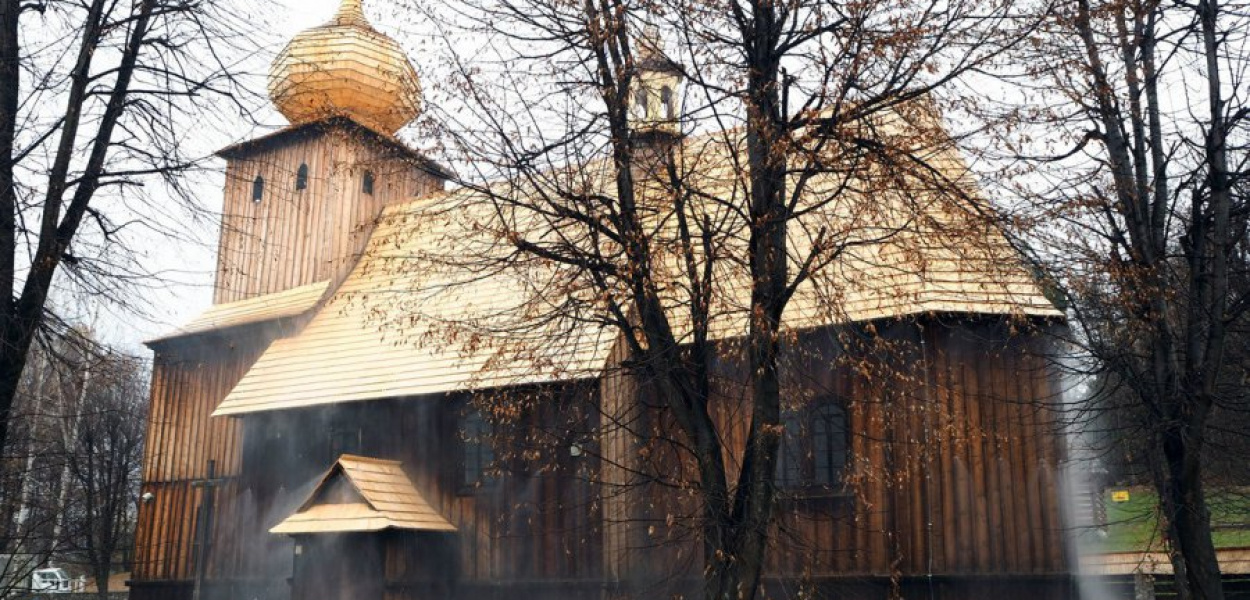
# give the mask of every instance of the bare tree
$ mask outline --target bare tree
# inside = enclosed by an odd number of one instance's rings
[[[456,10],[432,12],[446,28],[464,27],[497,46],[475,45],[473,58],[452,54],[455,88],[473,116],[445,115],[452,144],[478,172],[446,206],[432,208],[495,241],[489,249],[458,244],[441,259],[476,277],[510,271],[527,283],[510,325],[493,318],[456,323],[475,350],[493,337],[547,369],[563,346],[548,343],[589,322],[616,333],[625,349],[621,369],[648,389],[671,434],[637,430],[630,417],[608,413],[598,416],[633,434],[665,438],[692,472],[647,474],[680,497],[694,495],[706,598],[730,600],[756,596],[774,513],[774,477],[781,434],[782,349],[790,335],[783,326],[792,299],[807,293],[824,316],[839,315],[846,282],[829,267],[856,250],[920,229],[953,245],[985,233],[985,213],[929,99],[935,93],[1022,38],[1032,20],[1013,2],[778,2],[760,1],[637,3],[621,0],[560,3],[503,0],[453,5]],[[749,395],[745,449],[740,456],[724,445],[727,433],[711,400],[718,361],[739,361]],[[484,405],[503,422],[517,414],[505,396],[489,395]],[[658,73],[683,76],[690,89],[649,89]],[[392,313],[404,325],[419,317],[422,309],[413,302]],[[424,343],[447,343],[442,330]],[[880,340],[866,329],[858,332],[870,344]],[[666,56],[664,46],[677,50],[679,61]],[[577,437],[573,427],[553,439]],[[644,40],[648,25],[660,32]],[[711,132],[685,141],[685,133]]]
[[[0,296],[6,300],[0,305],[0,447],[7,441],[9,416],[31,346],[49,322],[49,295],[63,277],[98,297],[120,300],[118,285],[147,275],[130,261],[124,244],[132,230],[154,225],[143,217],[170,212],[179,200],[189,204],[192,198],[183,176],[195,167],[197,157],[188,151],[186,123],[205,120],[216,103],[233,101],[237,90],[232,77],[231,48],[247,43],[247,23],[218,2],[171,2],[163,0],[64,2],[7,0],[0,4]],[[145,186],[160,182],[163,193],[148,197]]]
[[[4,493],[6,522],[3,552],[10,557],[0,584],[0,595],[29,593],[30,578],[34,570],[48,566],[54,561],[70,565],[81,563],[82,559],[73,551],[74,537],[83,521],[81,502],[82,486],[76,484],[74,467],[80,457],[77,439],[82,431],[100,429],[96,410],[87,408],[106,386],[115,386],[124,371],[130,379],[142,385],[137,362],[124,360],[98,345],[92,337],[79,330],[70,330],[67,335],[45,340],[35,348],[24,375],[12,420],[14,433],[5,452],[6,460]],[[142,401],[141,393],[130,401]],[[128,429],[138,428],[139,424],[129,424]]]
[[[0,572],[0,596],[7,597],[29,593],[31,576],[35,570],[43,567],[61,549],[55,531],[64,516],[58,503],[64,455],[61,423],[62,409],[81,392],[81,378],[70,364],[81,347],[70,342],[36,347],[20,386],[12,417],[13,432],[5,449],[3,494],[6,523],[3,540],[3,552],[8,558]]]
[[[77,408],[77,418],[68,428],[68,447],[64,450],[70,479],[64,483],[70,500],[62,509],[72,519],[63,552],[71,556],[80,555],[94,577],[101,599],[108,597],[110,575],[120,564],[120,553],[131,547],[136,515],[147,404],[146,363],[129,357],[109,354],[90,367],[94,372]]]
[[[1014,221],[1023,243],[1066,298],[1078,327],[1072,342],[1084,352],[1077,364],[1100,377],[1092,408],[1110,412],[1122,435],[1140,438],[1141,456],[1159,497],[1181,598],[1224,598],[1211,528],[1206,486],[1209,445],[1224,419],[1236,420],[1247,409],[1241,353],[1229,345],[1245,327],[1250,298],[1245,287],[1249,207],[1241,191],[1246,171],[1244,86],[1246,17],[1242,6],[1204,0],[1194,3],[1073,0],[1059,3],[1046,29],[1012,64],[1029,67],[1011,72],[1010,84],[1026,86],[995,116],[986,155],[1006,149],[1020,213]]]

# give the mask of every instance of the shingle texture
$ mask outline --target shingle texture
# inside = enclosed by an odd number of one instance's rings
[[[173,331],[148,342],[153,343],[212,331],[298,316],[310,310],[324,297],[330,282],[322,281],[271,294],[267,294],[243,300],[215,305]]]
[[[343,455],[323,477],[308,499],[297,512],[270,529],[270,533],[294,535],[345,532],[370,532],[392,529],[427,531],[453,531],[457,529],[426,502],[403,471],[399,462],[349,455]],[[335,493],[330,488],[337,486],[344,489]]]
[[[553,209],[565,202],[592,201],[609,208],[615,187],[607,161],[591,161],[554,172],[544,181],[504,182],[487,191],[462,189],[387,209],[358,265],[331,299],[298,335],[276,341],[215,411],[221,416],[334,403],[596,377],[601,371],[618,329],[603,324],[604,296],[626,297],[623,288],[596,289],[577,268],[531,258],[515,261],[509,234],[548,245],[602,243],[608,257],[614,254],[610,242],[576,239],[582,230],[550,211],[515,210],[511,200]],[[815,256],[818,268],[797,287],[784,317],[784,327],[794,330],[935,312],[1060,317],[980,202],[963,163],[951,148],[941,147],[922,157],[940,177],[896,177],[882,164],[833,165],[805,181],[787,237],[792,266]],[[685,319],[689,288],[679,251],[682,235],[674,206],[681,206],[696,240],[706,233],[711,243],[697,250],[697,259],[715,272],[710,336],[726,340],[747,334],[750,282],[744,209],[750,187],[743,168],[741,137],[732,132],[687,140],[679,154],[682,191],[650,179],[641,193],[648,234],[654,250],[653,269],[679,337],[690,335]],[[916,135],[912,126],[886,123],[873,134],[880,137]]]

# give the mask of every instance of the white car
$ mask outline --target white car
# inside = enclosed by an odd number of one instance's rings
[[[31,591],[35,593],[46,593],[50,594],[59,593],[71,593],[71,580],[63,569],[59,568],[46,568],[35,570],[32,575],[31,586]]]

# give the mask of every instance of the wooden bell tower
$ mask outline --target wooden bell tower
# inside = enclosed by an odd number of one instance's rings
[[[214,303],[232,302],[326,280],[337,283],[359,256],[373,223],[384,207],[442,189],[446,174],[440,168],[394,138],[395,132],[419,116],[422,98],[417,73],[398,43],[374,29],[364,17],[360,0],[345,0],[331,21],[296,35],[275,59],[270,71],[269,92],[274,105],[293,125],[284,130],[225,149],[218,154],[227,160],[227,177]]]
[[[338,282],[356,262],[383,207],[441,190],[445,176],[439,167],[399,143],[347,117],[336,116],[300,125],[220,151],[228,162],[214,301],[218,304],[243,300],[321,281]]]

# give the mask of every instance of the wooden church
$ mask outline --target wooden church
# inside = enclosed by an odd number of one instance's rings
[[[605,329],[587,326],[539,340],[535,348],[561,360],[509,361],[452,336],[436,344],[438,317],[492,309],[518,296],[518,282],[480,276],[450,287],[446,263],[423,270],[420,257],[445,246],[472,251],[473,228],[452,207],[472,190],[444,191],[449,172],[393,136],[420,113],[421,93],[416,72],[396,42],[370,27],[357,0],[346,0],[332,21],[297,35],[274,62],[269,93],[291,126],[220,151],[228,165],[213,307],[150,345],[156,356],[131,592],[134,600],[201,599],[276,600],[698,597],[700,542],[683,523],[690,501],[661,483],[681,462],[656,449],[649,429],[606,425],[648,411],[647,386],[620,368],[630,357]],[[1061,436],[1044,407],[1061,393],[1046,359],[1048,328],[1062,327],[1062,318],[998,234],[987,231],[975,245],[995,249],[971,259],[913,242],[866,247],[838,273],[845,296],[837,316],[816,309],[818,295],[795,299],[793,385],[814,400],[786,415],[777,514],[763,592],[770,598],[1064,598],[1072,596],[1058,469],[1063,453]],[[472,402],[481,393],[542,395],[577,433],[524,460]],[[729,356],[713,394],[729,453],[741,453],[744,394]],[[848,327],[892,340],[909,349],[854,361],[839,360]],[[434,317],[410,326],[426,332],[406,335],[369,300],[381,296],[412,302]],[[677,82],[661,67],[638,78],[663,112]],[[905,375],[873,384],[864,375],[876,360]],[[898,268],[915,260],[940,266],[920,275]]]

